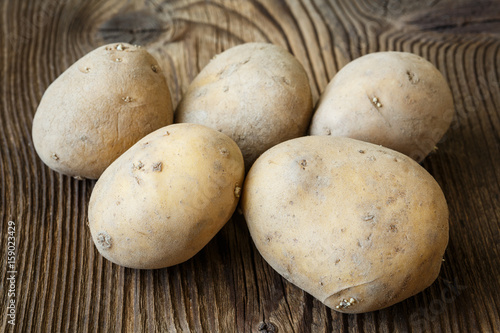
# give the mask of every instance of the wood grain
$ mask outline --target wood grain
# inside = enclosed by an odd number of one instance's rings
[[[158,0],[145,1],[51,0],[21,1],[5,0],[0,3],[1,30],[0,139],[0,272],[3,279],[0,291],[1,331],[14,332],[260,332],[385,332],[500,332],[500,5],[499,1],[403,0],[269,0],[236,1]],[[437,150],[422,163],[439,182],[447,198],[450,210],[450,241],[439,279],[427,290],[388,309],[360,315],[343,315],[331,310],[282,278],[265,263],[253,245],[243,218],[237,213],[216,237],[194,258],[182,264],[161,270],[141,271],[119,267],[103,259],[93,246],[87,226],[87,204],[95,182],[75,180],[48,170],[34,152],[31,136],[32,119],[44,91],[53,80],[76,60],[99,45],[116,41],[129,42],[145,46],[157,57],[168,76],[174,104],[178,103],[189,83],[216,53],[243,42],[262,41],[281,45],[291,51],[307,69],[315,101],[335,73],[351,60],[370,52],[396,50],[414,52],[434,63],[446,77],[452,90],[457,114],[449,131]],[[7,232],[8,221],[16,222],[16,326],[7,323]]]

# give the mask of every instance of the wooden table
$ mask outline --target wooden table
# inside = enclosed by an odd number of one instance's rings
[[[0,135],[0,275],[3,279],[0,290],[1,330],[23,332],[259,332],[355,332],[500,332],[500,33],[500,1],[412,0],[256,0],[252,1],[140,0],[85,1],[81,0],[1,0],[0,5],[1,130]],[[156,56],[169,76],[169,85],[176,105],[190,82],[215,54],[240,43],[252,41],[273,42],[290,50],[307,69],[315,100],[335,73],[349,61],[370,52],[389,50],[410,51],[427,58],[441,70],[452,88],[457,115],[438,150],[424,161],[423,165],[439,182],[448,200],[450,212],[450,241],[439,279],[424,292],[384,310],[358,315],[344,315],[331,310],[282,278],[265,263],[253,245],[243,218],[237,214],[209,244],[191,260],[177,266],[159,270],[133,270],[117,266],[103,259],[93,245],[87,225],[87,204],[95,181],[78,181],[51,171],[38,158],[33,148],[31,133],[32,119],[44,90],[62,72],[81,56],[102,44],[118,41],[144,45]],[[16,256],[15,266],[15,327],[7,323],[8,287],[8,221],[15,223]]]

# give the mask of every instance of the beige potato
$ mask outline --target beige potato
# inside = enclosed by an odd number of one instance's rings
[[[256,158],[267,149],[286,140],[305,135],[312,115],[312,98],[307,74],[299,62],[286,50],[276,45],[261,43],[248,43],[231,48],[218,55],[201,71],[188,88],[175,112],[175,122],[185,122],[205,125],[220,131],[231,137],[239,146],[244,156],[246,167],[249,168]]]
[[[105,258],[119,265],[141,269],[151,269],[167,267],[186,261],[193,256],[205,246],[230,218],[238,202],[245,172],[243,158],[237,145],[227,136],[204,126],[192,124],[175,124],[160,129],[143,138],[112,163],[105,171],[97,182],[91,196],[89,206],[89,227],[96,247]]]
[[[247,176],[244,186],[241,204],[252,238],[263,257],[282,276],[337,311],[349,313],[359,313],[381,309],[401,301],[425,289],[437,278],[448,241],[448,209],[442,190],[430,174],[413,160],[402,154],[380,146],[348,138],[325,136],[311,136],[291,140],[280,144],[265,152],[254,164]]]
[[[445,78],[430,62],[414,54],[403,52],[379,52],[363,56],[349,63],[338,72],[322,94],[312,119],[310,129],[310,135],[327,135],[348,137],[385,146],[403,153],[418,161],[422,160],[431,152],[450,126],[454,113],[453,98]]]
[[[146,134],[173,122],[173,109],[170,95],[166,80],[157,62],[145,49],[124,43],[116,43],[100,47],[81,58],[57,78],[45,91],[34,118],[32,131],[34,146],[42,161],[51,168],[61,173],[79,178],[88,178],[95,179],[120,155]]]

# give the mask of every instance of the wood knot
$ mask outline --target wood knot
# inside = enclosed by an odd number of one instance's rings
[[[119,43],[112,48],[119,51],[126,49],[121,42],[140,44],[147,44],[156,40],[165,35],[165,30],[171,23],[167,14],[163,17],[162,13],[153,13],[149,11],[139,10],[140,11],[119,12],[99,27],[98,33],[103,40],[108,44],[115,43]]]
[[[278,330],[275,325],[270,322],[268,323],[264,322],[260,322],[257,328],[259,333],[274,333],[278,332]]]

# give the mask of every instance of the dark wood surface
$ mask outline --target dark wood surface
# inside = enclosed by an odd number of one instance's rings
[[[188,1],[0,0],[0,106],[0,277],[0,331],[41,332],[260,332],[352,332],[500,332],[500,1],[412,0],[322,0]],[[123,268],[104,260],[94,248],[87,225],[87,204],[95,181],[78,181],[51,171],[38,158],[33,148],[31,133],[33,115],[44,91],[53,80],[76,60],[99,45],[116,41],[129,42],[145,46],[155,55],[168,73],[174,104],[178,102],[189,83],[214,55],[232,46],[248,41],[266,41],[284,46],[296,56],[308,71],[315,100],[335,73],[349,61],[370,52],[389,50],[410,51],[427,58],[441,70],[450,84],[456,107],[456,116],[449,131],[436,152],[426,158],[422,165],[439,181],[448,200],[450,212],[450,240],[441,272],[436,282],[423,292],[387,309],[359,315],[344,315],[331,310],[282,278],[265,263],[252,244],[243,218],[237,214],[209,244],[191,260],[167,269],[143,271]],[[8,221],[15,222],[16,257],[15,266],[15,327],[8,323]]]

